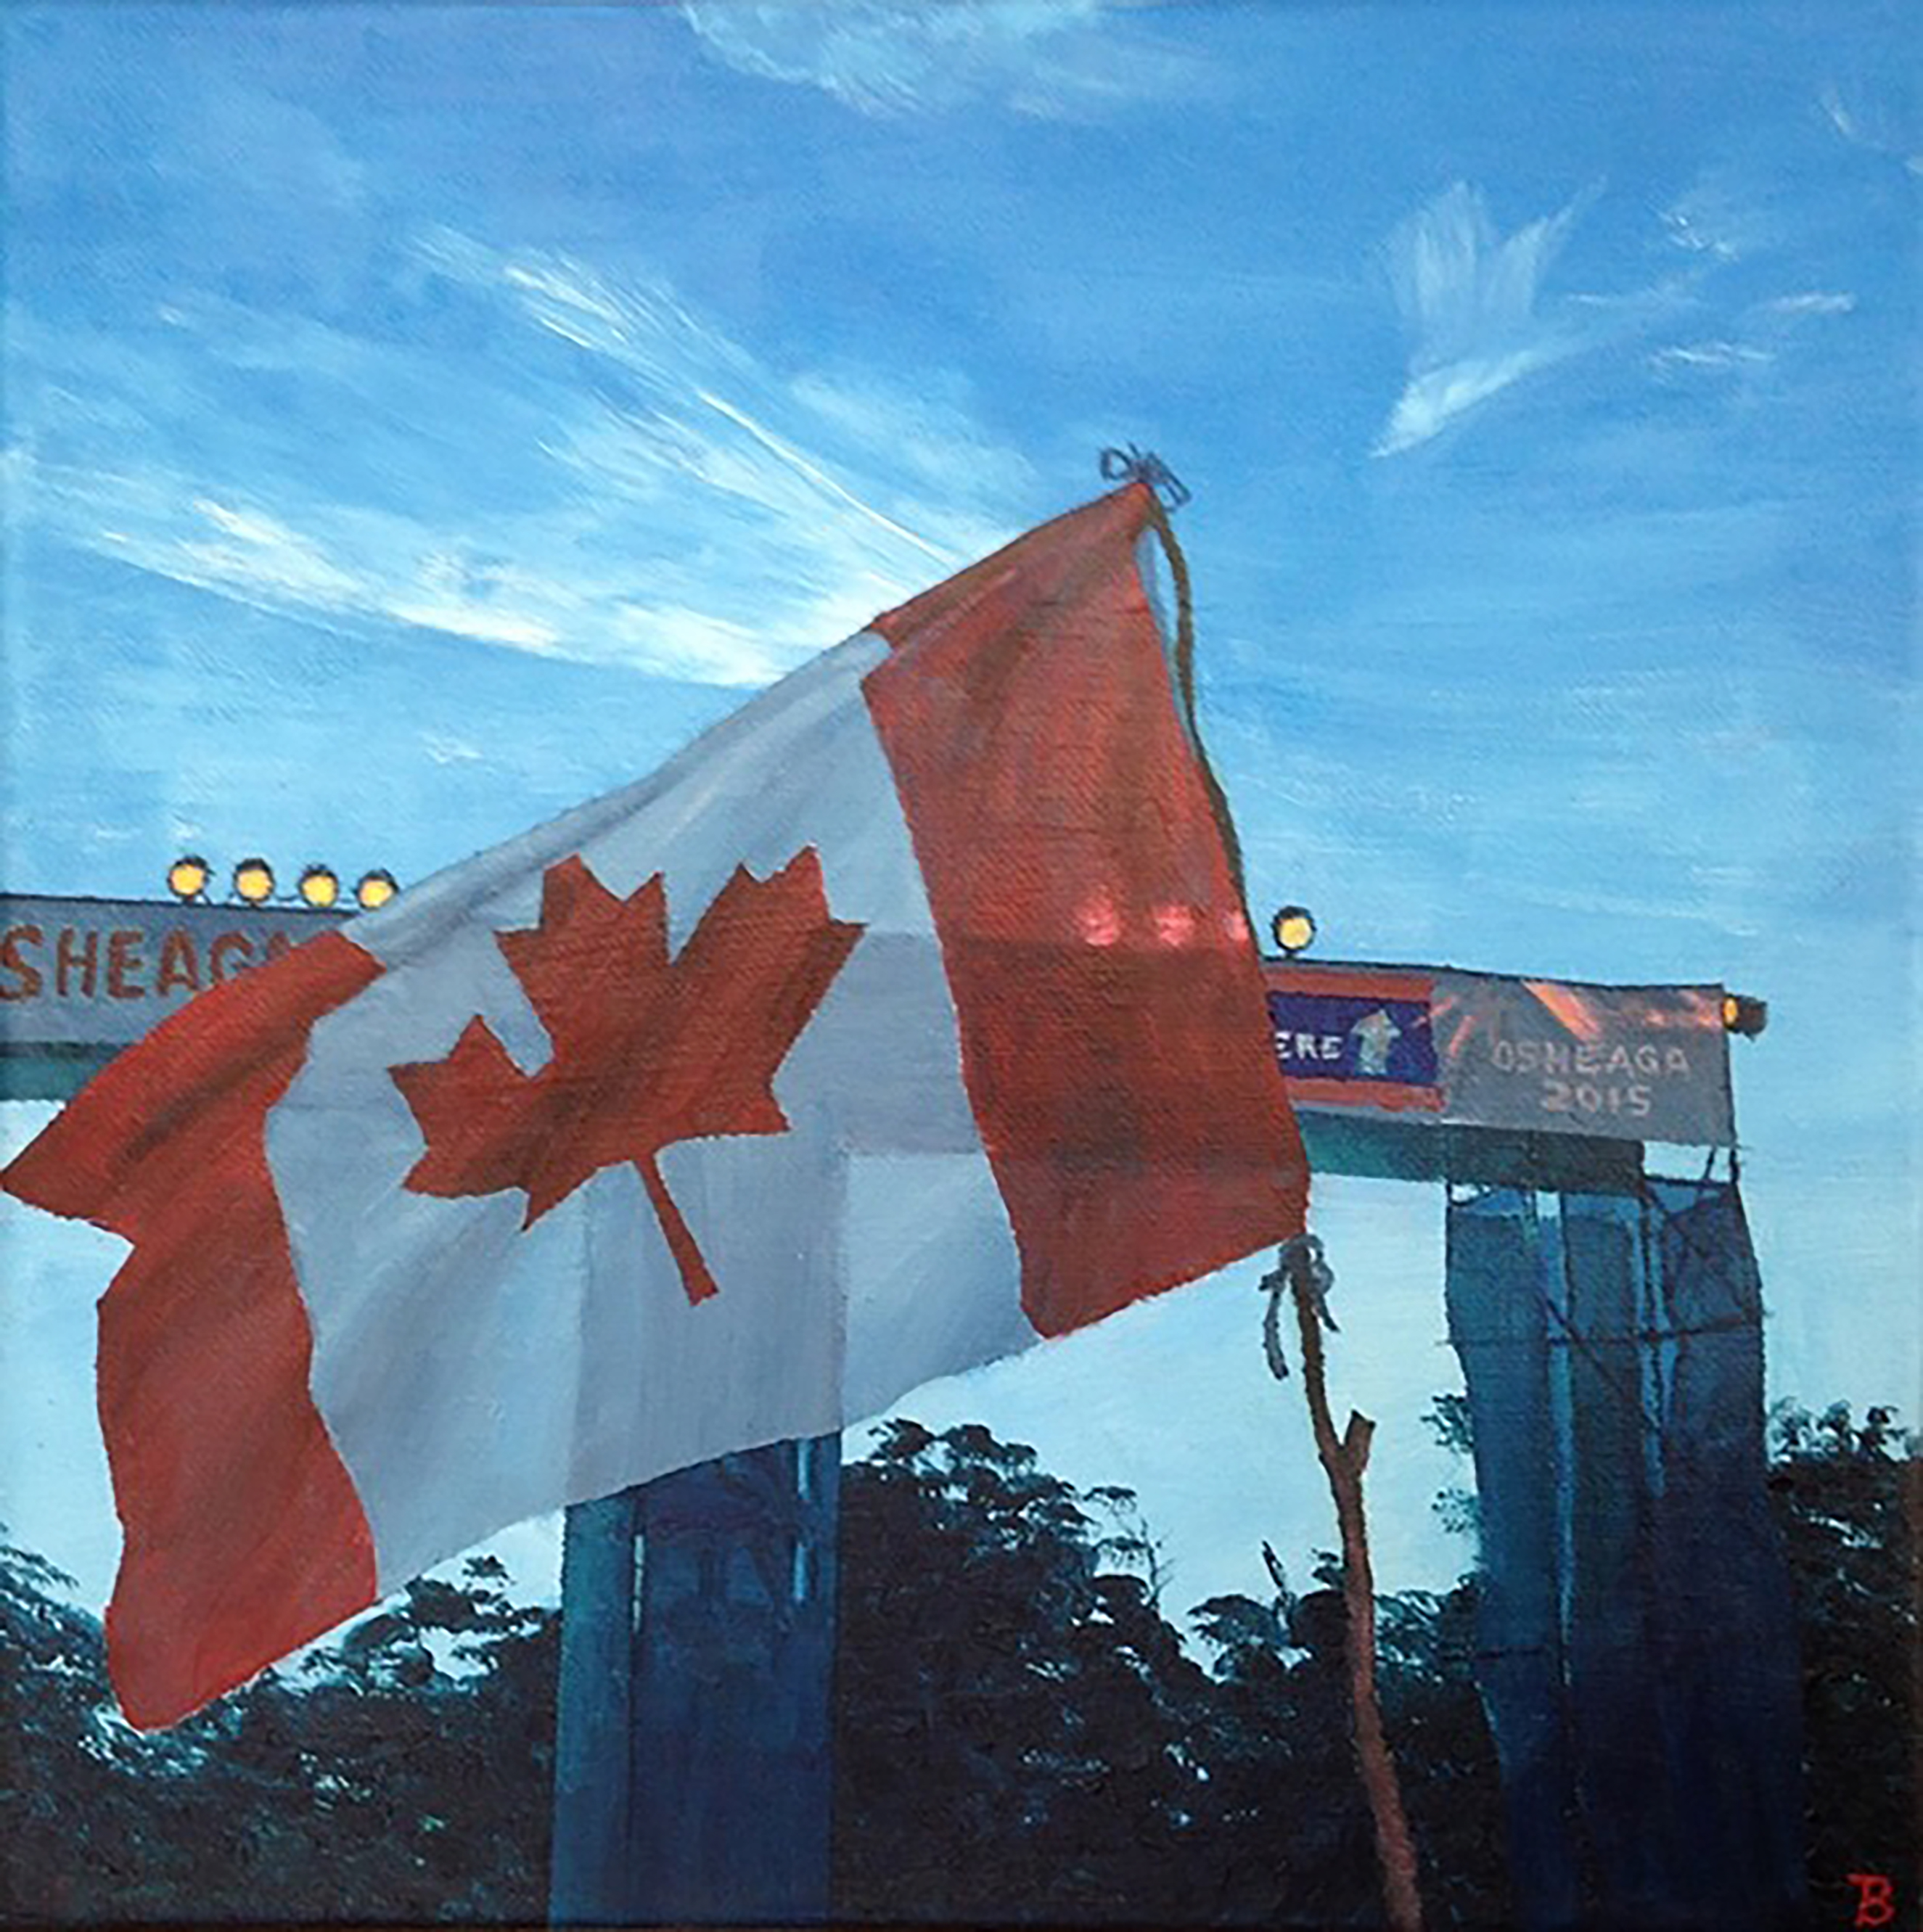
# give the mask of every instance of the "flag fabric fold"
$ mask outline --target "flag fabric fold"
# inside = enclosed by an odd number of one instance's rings
[[[1177,694],[1140,552],[1156,508],[1136,482],[1031,532],[774,686],[647,779],[437,874],[395,902],[201,997],[108,1067],[5,1172],[8,1191],[133,1243],[101,1306],[100,1403],[126,1544],[107,1626],[116,1687],[133,1722],[170,1724],[443,1558],[514,1521],[741,1448],[837,1430],[921,1384],[1063,1334],[1300,1230],[1306,1170],[1266,1029],[1260,973],[1204,770]]]

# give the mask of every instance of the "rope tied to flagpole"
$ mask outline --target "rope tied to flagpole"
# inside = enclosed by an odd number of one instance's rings
[[[1155,452],[1142,450],[1131,444],[1104,448],[1100,454],[1099,466],[1103,478],[1111,482],[1140,481],[1146,484],[1166,510],[1178,509],[1191,500],[1191,493]]]
[[[1245,919],[1251,919],[1242,855],[1224,790],[1208,755],[1199,727],[1195,678],[1195,632],[1191,577],[1185,555],[1174,534],[1170,513],[1191,502],[1193,494],[1158,455],[1131,445],[1103,449],[1098,460],[1101,476],[1111,482],[1140,482],[1148,490],[1149,520],[1168,564],[1176,608],[1172,666],[1186,731]]]
[[[1341,1332],[1328,1305],[1328,1296],[1336,1280],[1319,1237],[1306,1232],[1291,1238],[1278,1249],[1276,1267],[1262,1277],[1257,1286],[1268,1298],[1263,1324],[1264,1353],[1271,1374],[1278,1381],[1288,1379],[1290,1373],[1281,1338],[1281,1310],[1284,1297],[1300,1280],[1320,1324],[1330,1331]]]

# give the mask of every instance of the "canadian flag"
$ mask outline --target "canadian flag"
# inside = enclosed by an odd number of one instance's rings
[[[107,1068],[5,1172],[10,1192],[133,1244],[101,1307],[98,1395],[125,1545],[107,1625],[114,1682],[130,1720],[170,1724],[443,1558],[512,1522],[743,1448],[835,1430],[929,1379],[1028,1348],[1300,1231],[1307,1177],[1266,1023],[1257,958],[1145,574],[1155,500],[1134,481],[963,571],[771,688],[650,778],[442,873],[392,904],[207,993]]]

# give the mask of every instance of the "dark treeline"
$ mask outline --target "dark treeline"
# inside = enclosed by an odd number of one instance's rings
[[[275,1669],[168,1732],[142,1735],[122,1722],[110,1699],[100,1622],[63,1600],[61,1576],[35,1555],[6,1547],[0,1560],[0,1912],[17,1920],[369,1921],[416,1924],[446,1918],[538,1922],[544,1915],[557,1617],[509,1601],[499,1563],[470,1558],[459,1582],[421,1581],[297,1668]]]
[[[837,1751],[836,1916],[843,1920],[1255,1924],[1320,1928],[1380,1922],[1369,1823],[1349,1756],[1337,1570],[1329,1558],[1298,1585],[1268,1558],[1269,1588],[1194,1606],[1185,1647],[1170,1617],[1158,1548],[1125,1490],[1074,1488],[978,1426],[933,1433],[903,1421],[844,1476]],[[557,1616],[512,1601],[498,1564],[473,1559],[456,1580],[422,1582],[296,1666],[272,1671],[172,1732],[137,1735],[113,1713],[98,1621],[67,1602],[65,1580],[31,1552],[0,1552],[0,1915],[12,1920],[539,1921],[544,1912]],[[1813,1924],[1848,1923],[1850,1871],[1915,1871],[1916,1456],[1883,1410],[1858,1423],[1840,1406],[1819,1416],[1786,1408],[1773,1421],[1771,1491],[1795,1578],[1804,1652]],[[1498,1928],[1508,1918],[1493,1753],[1472,1685],[1474,1584],[1440,1595],[1406,1592],[1381,1600],[1384,1699],[1422,1855],[1432,1924]],[[1460,1444],[1460,1415],[1445,1402],[1433,1419]],[[1466,1526],[1474,1508],[1454,1493],[1439,1505]]]
[[[1185,1651],[1158,1599],[1159,1563],[1124,1490],[1078,1491],[1039,1468],[1032,1452],[968,1426],[939,1436],[897,1422],[845,1486],[837,1743],[837,1894],[849,1916],[974,1924],[1021,1920],[1339,1925],[1373,1922],[1378,1900],[1370,1822],[1350,1757],[1339,1578],[1329,1558],[1300,1594],[1271,1560],[1272,1594],[1211,1598],[1192,1613],[1209,1668]],[[1493,1753],[1469,1676],[1472,1592],[1465,1586],[1443,1598],[1410,1592],[1383,1601],[1384,1712],[1397,1742],[1438,1922],[1498,1925],[1507,1917]]]

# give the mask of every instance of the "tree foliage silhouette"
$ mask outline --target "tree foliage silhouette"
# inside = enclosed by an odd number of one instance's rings
[[[0,1729],[9,1742],[0,1792],[0,1916],[11,1920],[308,1921],[335,1919],[424,1923],[445,1918],[536,1922],[544,1915],[557,1618],[511,1601],[497,1562],[470,1558],[458,1582],[425,1579],[296,1667],[269,1671],[171,1730],[137,1733],[121,1719],[111,1698],[98,1621],[62,1600],[71,1581],[30,1552],[0,1546]]]
[[[1032,1451],[968,1426],[940,1434],[899,1420],[844,1478],[836,1863],[839,1911],[851,1918],[957,1922],[1370,1923],[1380,1908],[1369,1822],[1351,1747],[1339,1569],[1325,1558],[1315,1589],[1298,1598],[1275,1566],[1275,1596],[1212,1598],[1192,1613],[1206,1670],[1162,1613],[1152,1585],[1162,1572],[1130,1493],[1110,1487],[1081,1492],[1040,1468]],[[1468,1598],[1384,1599],[1384,1705],[1411,1760],[1414,1823],[1430,1858],[1435,1923],[1494,1923],[1501,1888],[1492,1755],[1467,1672]]]
[[[837,1921],[1367,1925],[1381,1913],[1369,1827],[1346,1728],[1339,1564],[1324,1553],[1300,1592],[1253,1534],[1251,1569],[1266,1553],[1268,1592],[1214,1597],[1191,1612],[1186,1644],[1164,1611],[1167,1571],[1133,1496],[1112,1486],[1079,1490],[985,1430],[893,1423],[843,1478],[834,1912]],[[457,1578],[423,1580],[334,1639],[167,1732],[135,1732],[115,1712],[98,1620],[70,1604],[71,1582],[33,1552],[0,1544],[0,1917],[13,1921],[539,1921],[545,1914],[557,1616],[513,1601],[499,1563],[472,1558]],[[1811,1870],[1818,1913],[1854,1906],[1847,1872],[1915,1870],[1916,1453],[1888,1410],[1782,1408],[1771,1420],[1771,1488],[1795,1578],[1803,1642]],[[1494,1760],[1473,1682],[1474,1579],[1443,1594],[1405,1592],[1378,1601],[1384,1714],[1404,1771],[1430,1925],[1491,1928],[1509,1922]]]
[[[1857,1904],[1849,1872],[1882,1872],[1905,1887],[1923,1868],[1918,1826],[1918,1673],[1923,1664],[1919,1641],[1918,1524],[1923,1514],[1923,1466],[1916,1438],[1899,1428],[1891,1409],[1871,1406],[1860,1424],[1842,1402],[1816,1415],[1792,1402],[1779,1403],[1770,1416],[1771,1493],[1795,1589],[1803,1660],[1804,1747],[1812,1903],[1817,1922],[1848,1923]]]
[[[936,1436],[912,1421],[890,1423],[873,1455],[843,1477],[837,1754],[837,1894],[848,1914],[966,1922],[1020,1917],[1101,1918],[1125,1896],[1136,1917],[1194,1912],[1185,1850],[1203,1798],[1190,1736],[1206,1680],[1157,1610],[1144,1575],[1104,1565],[1104,1554],[1151,1562],[1125,1492],[1086,1496],[1040,1468],[1032,1451],[968,1426]],[[1119,1533],[1104,1540],[1103,1516]]]

